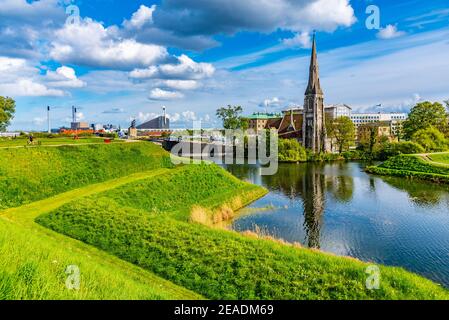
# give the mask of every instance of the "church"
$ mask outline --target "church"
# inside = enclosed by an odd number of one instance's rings
[[[304,105],[303,109],[293,109],[286,111],[279,127],[279,134],[281,138],[299,138],[305,148],[309,149],[316,153],[325,152],[329,152],[330,150],[326,132],[326,124],[325,126],[326,113],[324,103],[324,94],[320,83],[317,53],[316,40],[314,35],[313,41],[308,83],[305,95]]]

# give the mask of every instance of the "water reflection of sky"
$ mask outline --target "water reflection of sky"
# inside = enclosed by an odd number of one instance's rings
[[[314,247],[341,255],[349,255],[363,260],[403,267],[428,277],[449,287],[449,188],[425,182],[412,181],[403,179],[371,176],[363,172],[363,165],[355,163],[336,163],[323,165],[301,164],[281,165],[278,174],[272,177],[261,177],[256,167],[240,166],[227,169],[239,177],[267,187],[271,192],[265,197],[252,204],[251,208],[266,208],[270,206],[274,208],[243,216],[234,222],[233,228],[240,231],[253,230],[256,226],[274,236],[292,242],[299,242],[305,246]]]

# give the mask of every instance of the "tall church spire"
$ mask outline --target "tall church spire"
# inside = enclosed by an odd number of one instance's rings
[[[319,69],[317,56],[316,41],[315,35],[314,33],[313,40],[312,53],[310,65],[308,86],[305,94],[307,95],[314,94],[318,94],[323,95],[323,92],[321,88],[319,76]]]
[[[303,146],[306,148],[311,150],[315,153],[326,152],[329,150],[327,142],[327,136],[325,123],[324,95],[321,87],[319,77],[319,73],[315,34],[313,38],[313,43],[308,86],[305,95],[303,118],[303,128],[302,132],[303,138]]]

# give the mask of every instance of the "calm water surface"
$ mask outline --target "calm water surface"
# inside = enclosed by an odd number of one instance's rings
[[[429,278],[449,288],[449,187],[423,182],[415,182],[398,178],[372,176],[363,172],[364,163],[342,163],[327,164],[281,164],[277,174],[273,176],[260,176],[258,166],[227,166],[226,169],[238,177],[266,187],[270,193],[250,206],[251,214],[243,215],[233,223],[233,228],[238,231],[252,230],[259,228],[269,234],[290,242],[299,242],[305,246],[386,265],[399,266]]]

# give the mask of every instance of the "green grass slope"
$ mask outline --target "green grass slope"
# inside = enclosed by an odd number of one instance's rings
[[[436,163],[437,163],[449,166],[449,153],[436,153],[432,154],[429,154],[427,157],[432,161]]]
[[[109,145],[90,145],[5,149],[0,149],[0,210],[18,206],[40,200],[75,188],[124,176],[134,173],[158,168],[171,166],[168,154],[160,148],[152,144],[146,143],[120,143]]]
[[[40,233],[32,232],[26,228],[0,219],[0,283],[0,300],[53,300],[57,299],[70,300],[86,299],[91,300],[154,300],[177,299],[198,299],[200,296],[155,276],[151,273],[104,254],[93,248],[85,248],[80,251],[78,247],[63,239],[57,241],[53,238]],[[67,266],[76,265],[80,271],[80,290],[69,290],[66,286],[68,274],[65,273]]]
[[[40,215],[72,201],[78,201],[84,197],[100,192],[104,192],[112,188],[119,188],[123,185],[143,179],[151,179],[158,175],[165,174],[169,169],[159,169],[148,172],[139,173],[74,190],[40,201],[16,208],[0,211],[0,286],[0,299],[154,299],[201,299],[201,296],[158,277],[151,273],[88,245],[47,229],[35,223],[34,219]],[[68,290],[65,285],[67,277],[65,271],[68,265],[75,265],[79,267],[81,274],[81,287],[79,291]]]
[[[379,290],[368,291],[365,286],[367,276],[365,272],[368,264],[352,259],[339,257],[285,245],[276,242],[246,237],[230,231],[215,229],[188,221],[189,212],[197,205],[214,210],[225,202],[243,203],[258,192],[265,192],[235,179],[214,165],[181,167],[153,179],[143,179],[106,192],[98,193],[70,203],[37,218],[37,222],[55,231],[85,242],[154,273],[174,283],[212,299],[449,299],[449,292],[432,282],[398,268],[381,267],[381,285]],[[240,199],[228,200],[233,196],[240,195]]]
[[[439,183],[449,183],[449,166],[444,163],[447,155],[443,154],[430,154],[425,156],[417,155],[402,155],[391,158],[378,166],[371,166],[366,169],[367,172],[382,175],[388,175],[409,178],[421,179]]]

